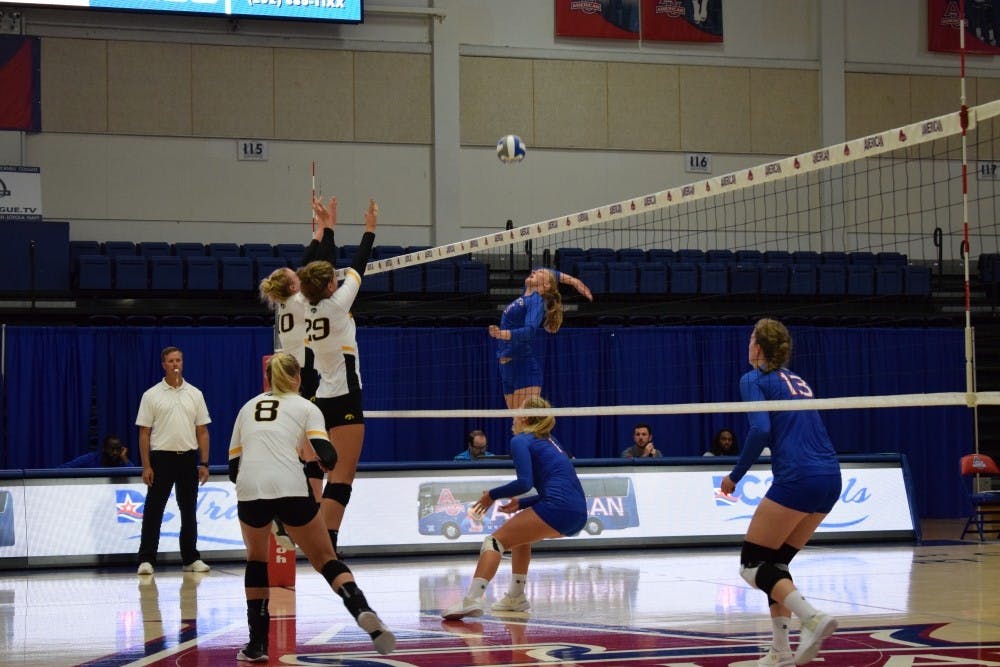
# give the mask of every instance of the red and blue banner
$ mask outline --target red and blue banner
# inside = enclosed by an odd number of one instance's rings
[[[555,35],[561,37],[607,38],[633,40],[639,40],[639,0],[555,0]]]
[[[41,129],[40,94],[40,40],[36,37],[11,35],[7,36],[0,35],[0,112],[0,130],[11,130],[37,132]]]
[[[642,20],[641,39],[651,41],[708,42],[723,42],[722,0],[642,0]]]
[[[960,39],[959,26],[961,22],[963,9],[965,14],[965,52],[971,54],[1000,55],[1000,8],[993,2],[984,2],[952,0],[928,0],[928,49],[932,51],[958,53],[960,49]]]

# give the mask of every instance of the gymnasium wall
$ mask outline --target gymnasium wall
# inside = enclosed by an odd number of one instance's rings
[[[694,180],[683,168],[684,152],[712,152],[714,173],[723,173],[821,145],[823,113],[839,103],[848,138],[950,111],[958,106],[957,57],[926,53],[926,4],[915,0],[833,2],[844,22],[824,20],[818,0],[761,0],[725,3],[726,37],[722,45],[638,43],[554,38],[552,3],[533,0],[399,1],[366,3],[366,23],[360,26],[244,21],[237,27],[217,19],[24,9],[26,32],[42,36],[43,133],[16,139],[0,132],[0,162],[41,166],[45,216],[70,221],[72,239],[270,242],[302,242],[308,235],[309,164],[317,162],[319,189],[340,198],[344,227],[358,221],[368,197],[378,197],[382,211],[380,241],[402,245],[443,243],[492,231],[509,219],[521,224]],[[1000,83],[986,58],[970,59],[969,104],[1000,96]],[[517,131],[530,147],[526,163],[506,169],[492,155],[497,136]],[[261,163],[236,161],[236,138],[268,139],[271,158]],[[435,127],[435,107],[455,104],[458,128]],[[824,101],[823,76],[843,75],[842,99]],[[824,38],[843,44],[843,63],[820,59]],[[393,10],[444,11],[444,20]],[[454,63],[455,82],[448,67],[435,67],[435,59]],[[440,91],[457,88],[455,99]]]

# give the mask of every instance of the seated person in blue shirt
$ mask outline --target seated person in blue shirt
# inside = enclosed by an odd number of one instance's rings
[[[102,450],[89,452],[58,466],[60,468],[90,468],[113,467],[125,467],[135,465],[127,458],[127,450],[117,435],[109,435],[104,438]]]
[[[481,430],[473,430],[466,435],[467,448],[463,451],[454,457],[454,461],[470,461],[486,457],[491,457],[495,455],[487,450],[487,438],[485,433]]]

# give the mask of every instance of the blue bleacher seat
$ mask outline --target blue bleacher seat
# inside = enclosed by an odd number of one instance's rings
[[[605,265],[609,263],[617,260],[616,251],[610,248],[596,247],[594,248],[589,248],[586,252],[586,257],[588,262],[599,262]]]
[[[664,294],[667,290],[667,265],[656,262],[648,262],[637,265],[637,288],[639,293],[644,294]]]
[[[148,258],[156,256],[169,256],[172,254],[170,244],[167,242],[157,242],[141,242],[137,244],[137,248],[138,254]]]
[[[305,244],[289,243],[284,243],[275,245],[275,252],[278,257],[284,258],[289,267],[295,269],[299,268],[306,248]]]
[[[818,267],[819,271],[818,276],[818,294],[830,296],[841,296],[845,294],[846,286],[846,277],[847,269],[846,264],[838,264],[823,264]]]
[[[124,325],[133,327],[140,326],[155,326],[159,323],[158,319],[155,315],[147,314],[133,314],[125,317]]]
[[[83,255],[101,255],[101,244],[97,241],[85,240],[69,241],[69,269],[70,275],[74,278],[78,275],[79,269],[79,257]],[[30,269],[26,265],[23,272],[30,274]],[[27,263],[27,257],[25,253],[24,259]]]
[[[183,273],[183,258],[174,256],[155,256],[150,258],[150,288],[154,290],[182,290],[184,286]]]
[[[240,256],[240,249],[239,244],[227,242],[213,242],[206,245],[207,255],[218,258],[227,257],[236,257]]]
[[[907,263],[907,256],[903,253],[892,251],[883,251],[876,254],[878,265],[886,265],[905,266]]]
[[[807,263],[805,264],[795,264],[790,268],[789,281],[789,294],[797,296],[808,296],[815,295],[817,291],[817,267],[815,264]]]
[[[665,264],[669,264],[675,261],[676,258],[673,249],[650,249],[647,253],[647,261]]]
[[[577,263],[576,272],[576,277],[582,281],[590,290],[594,294],[603,294],[607,293],[607,285],[606,266],[603,262],[583,261]]]
[[[794,251],[792,254],[793,262],[796,264],[810,264],[817,265],[823,262],[819,253],[815,251]]]
[[[765,252],[763,256],[764,258],[764,262],[768,264],[782,264],[789,265],[793,263],[792,255],[790,252],[781,250],[771,250]]]
[[[273,256],[269,257],[262,256],[254,259],[254,284],[259,285],[260,281],[278,269],[287,267],[287,261],[282,257],[277,257]]]
[[[415,266],[405,266],[392,270],[392,291],[395,293],[418,293],[423,291],[423,269],[424,265],[417,265]]]
[[[617,251],[617,260],[621,262],[628,262],[636,265],[646,261],[646,255],[645,251],[639,248],[625,248]]]
[[[765,254],[758,250],[740,250],[735,252],[735,259],[736,263],[740,264],[761,263],[765,261]]]
[[[725,263],[706,263],[699,265],[700,294],[727,294],[729,290],[728,280],[729,282],[728,268]]]
[[[112,257],[120,255],[136,255],[136,244],[131,241],[106,241],[103,245],[103,254]]]
[[[637,277],[635,265],[627,261],[616,261],[607,264],[608,282],[608,291],[612,294],[634,294],[637,290]]]
[[[353,261],[355,255],[359,247],[357,244],[349,244],[338,247],[338,254],[339,258],[347,259],[349,263]]]
[[[731,268],[731,283],[730,292],[733,294],[758,294],[760,291],[760,278],[762,267],[760,264],[741,264]]]
[[[848,253],[841,251],[824,251],[820,253],[821,259],[823,264],[848,265]]]
[[[405,254],[405,250],[403,246],[397,245],[381,245],[373,247],[372,258],[378,260],[397,256]]]
[[[698,294],[698,265],[686,262],[675,262],[669,266],[669,286],[671,294]]]
[[[425,280],[425,292],[432,293],[447,293],[456,291],[457,270],[454,261],[447,259],[426,263],[424,272]]]
[[[370,292],[385,293],[391,291],[391,272],[387,271],[383,271],[378,273],[370,273],[366,272],[363,277],[360,289],[361,292]]]
[[[786,263],[768,263],[762,266],[760,289],[761,295],[782,296],[789,294],[789,270],[790,264]]]
[[[255,286],[254,279],[253,259],[249,257],[234,257],[226,256],[220,258],[221,278],[221,289],[225,291],[241,291],[245,292],[254,290]]]
[[[198,326],[228,326],[230,322],[228,316],[219,314],[211,314],[209,315],[204,315],[198,316],[196,321]]]
[[[854,265],[867,265],[874,266],[877,262],[876,256],[873,252],[865,251],[856,251],[848,254],[848,263]]]
[[[242,256],[248,257],[254,259],[261,257],[275,257],[275,248],[271,244],[263,243],[244,243],[241,249]]]
[[[922,266],[906,266],[904,269],[904,290],[906,295],[911,296],[929,296],[931,292],[931,271],[930,267]]]
[[[184,258],[186,273],[186,286],[187,290],[204,291],[214,291],[218,289],[219,279],[218,258],[206,256],[192,256]]]
[[[675,252],[676,261],[680,262],[698,264],[705,262],[705,252],[699,249],[682,249]]]
[[[875,294],[881,296],[895,296],[903,294],[903,266],[893,265],[878,265],[875,271]]]
[[[716,263],[731,264],[735,262],[735,254],[733,251],[726,249],[714,249],[712,250],[708,250],[705,254],[706,261],[710,263]]]
[[[194,326],[194,319],[191,315],[175,314],[169,314],[163,316],[160,320],[160,324],[163,326]]]
[[[94,290],[111,289],[112,285],[111,258],[105,255],[81,255],[78,259],[77,285],[80,290]]]
[[[136,255],[119,255],[112,258],[115,288],[119,290],[146,290],[149,286],[147,258]]]
[[[485,294],[489,291],[488,278],[489,267],[486,263],[472,260],[464,260],[457,263],[458,276],[457,281],[458,293],[466,293]]]
[[[875,269],[874,264],[850,264],[847,269],[847,294],[855,296],[869,296],[874,294],[875,290]]]
[[[178,242],[173,244],[173,255],[184,258],[194,256],[205,256],[206,252],[204,244],[195,242]]]
[[[583,249],[574,247],[556,248],[555,255],[555,266],[557,270],[575,275],[577,262],[586,261],[586,253]]]

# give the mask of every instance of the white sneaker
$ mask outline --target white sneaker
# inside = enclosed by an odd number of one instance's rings
[[[834,633],[838,626],[836,619],[824,613],[820,612],[803,621],[801,625],[800,639],[794,655],[794,661],[796,665],[803,665],[813,660],[820,650],[823,640]]]
[[[529,610],[531,605],[524,594],[512,597],[509,593],[492,605],[492,610],[497,611],[508,611],[517,612]]]
[[[374,646],[379,653],[383,655],[391,653],[394,649],[396,645],[396,639],[394,634],[386,627],[375,613],[370,611],[359,613],[357,623],[361,629],[368,633],[372,640]]]
[[[274,536],[276,543],[283,548],[289,550],[295,550],[296,546],[293,540],[287,533],[283,524],[279,519],[275,518],[272,522],[271,527],[271,531]]]
[[[796,664],[791,651],[781,652],[775,651],[772,646],[768,651],[757,663],[758,667],[792,667]]]
[[[209,572],[210,568],[203,560],[199,559],[183,566],[182,570],[185,572]]]
[[[457,620],[467,616],[481,616],[484,611],[484,605],[482,599],[474,600],[464,599],[443,612],[442,617],[447,620]]]
[[[154,569],[153,565],[149,562],[143,562],[138,566],[137,573],[139,575],[151,575],[154,573]]]

